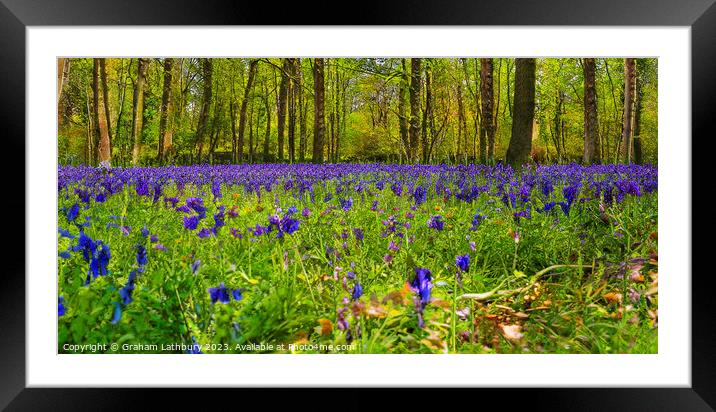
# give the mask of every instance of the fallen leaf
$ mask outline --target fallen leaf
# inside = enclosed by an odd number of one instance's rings
[[[611,303],[621,303],[623,297],[621,293],[610,292],[603,295],[604,299]]]
[[[333,325],[331,321],[327,319],[323,318],[318,320],[318,322],[320,326],[316,328],[320,330],[319,331],[320,335],[325,336],[331,334],[333,330]]]
[[[519,325],[510,325],[500,324],[499,327],[504,337],[509,341],[513,343],[519,343],[524,336],[521,332],[522,327]]]

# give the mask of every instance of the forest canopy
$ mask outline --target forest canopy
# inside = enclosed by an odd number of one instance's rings
[[[530,163],[657,163],[658,97],[658,60],[651,58],[166,58],[58,58],[58,160],[61,165],[157,166],[174,164],[387,162],[392,163]]]

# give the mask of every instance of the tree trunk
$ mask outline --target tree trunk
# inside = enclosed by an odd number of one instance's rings
[[[432,138],[433,129],[432,121],[433,117],[432,98],[432,69],[430,60],[427,60],[425,67],[425,110],[423,114],[422,150],[422,155],[423,163],[428,164],[430,161],[429,151],[430,143],[429,138]],[[430,128],[430,134],[428,134],[428,128]]]
[[[490,164],[494,164],[494,149],[495,145],[494,140],[495,136],[492,118],[493,120],[493,60],[490,58],[480,58],[480,74],[481,86],[480,90],[482,107],[480,135],[480,160],[483,164],[487,160]]]
[[[288,59],[285,58],[282,65],[281,76],[277,106],[277,122],[278,144],[278,161],[282,163],[284,155],[284,135],[286,115],[288,84],[288,76],[289,66]]]
[[[296,95],[297,91],[296,86],[296,58],[287,59],[290,77],[288,83],[288,157],[289,163],[293,164],[295,161],[295,140],[296,118]]]
[[[521,165],[527,161],[531,148],[534,116],[535,100],[535,78],[536,62],[534,58],[516,58],[515,89],[512,129],[511,137],[506,155],[506,162],[511,165],[514,169],[518,169]]]
[[[631,138],[633,123],[633,116],[635,76],[635,58],[626,58],[624,62],[624,104],[623,128],[619,152],[617,162],[622,154],[626,163],[631,163],[632,159],[632,152],[633,148],[631,142]]]
[[[643,102],[644,89],[643,91],[644,74],[646,61],[645,59],[638,59],[636,62],[636,80],[635,78],[636,86],[636,105],[634,113],[633,141],[634,161],[637,164],[643,164],[643,153],[640,134],[641,130],[641,121]]]
[[[102,58],[100,61],[100,78],[102,94],[102,103],[104,107],[104,115],[106,122],[105,124],[108,137],[107,140],[107,149],[109,153],[109,157],[111,158],[112,148],[112,141],[111,120],[109,104],[107,81],[106,68],[106,58]]]
[[[246,123],[246,118],[247,106],[250,98],[257,66],[258,60],[252,59],[249,63],[249,70],[245,89],[240,111],[239,118],[238,141],[238,152],[236,156],[239,163],[243,161],[244,132]],[[249,146],[251,146],[250,142]]]
[[[204,137],[205,137],[212,98],[212,89],[213,61],[209,58],[203,58],[201,61],[203,76],[203,90],[201,111],[199,117],[196,134],[196,143],[198,147],[198,154],[197,163],[202,163],[202,153]]]
[[[262,161],[265,163],[268,161],[269,153],[269,143],[271,124],[271,112],[270,107],[268,87],[265,84],[264,91],[265,97],[264,104],[265,102],[266,118],[266,122],[265,135],[263,147]]]
[[[94,118],[96,127],[95,136],[97,137],[98,145],[97,155],[100,163],[110,167],[111,161],[110,140],[107,121],[105,101],[106,92],[104,89],[104,82],[101,81],[101,65],[103,65],[102,59],[94,58],[93,75],[93,93],[95,105],[94,108]]]
[[[167,146],[166,142],[172,140],[168,135],[172,134],[171,128],[167,126],[171,117],[170,113],[171,109],[171,90],[174,58],[164,58],[164,65],[163,91],[162,95],[161,112],[159,128],[158,153],[158,161],[160,165],[163,164],[164,158],[164,153],[170,149],[171,145]]]
[[[410,115],[409,138],[410,144],[408,157],[409,161],[413,162],[417,154],[417,149],[419,140],[420,128],[420,106],[421,72],[421,58],[411,58],[411,78],[409,91],[410,105]]]
[[[402,57],[401,62],[402,69],[399,87],[398,105],[399,111],[398,115],[399,117],[399,127],[402,150],[408,160],[409,158],[409,150],[410,144],[408,130],[409,126],[409,122],[407,114],[406,99],[406,94],[408,90],[408,77],[406,59]]]
[[[132,161],[133,166],[137,166],[139,162],[141,139],[142,122],[143,118],[144,94],[144,85],[148,63],[146,59],[140,58],[138,60],[138,71],[137,80],[135,85],[133,98],[132,131],[131,138],[133,142]]]
[[[299,162],[303,163],[305,160],[306,143],[307,137],[306,135],[307,111],[304,105],[303,77],[302,64],[302,60],[299,58],[296,63],[296,70],[297,80],[296,91],[298,95],[299,115]]]
[[[584,151],[583,164],[596,164],[600,163],[599,135],[597,105],[595,58],[585,58],[583,61],[584,85]]]
[[[324,58],[316,58],[314,64],[313,72],[314,78],[314,130],[313,153],[312,159],[314,163],[323,163],[323,152],[325,128],[324,113]]]

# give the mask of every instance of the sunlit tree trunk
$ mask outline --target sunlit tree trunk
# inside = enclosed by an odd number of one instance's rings
[[[201,62],[203,77],[203,85],[202,104],[196,131],[196,142],[198,149],[197,163],[202,163],[202,158],[203,142],[206,135],[211,102],[212,100],[212,87],[213,63],[210,58],[202,58]]]
[[[430,144],[429,140],[432,136],[433,131],[432,122],[433,118],[432,85],[432,69],[430,60],[427,60],[425,67],[425,110],[423,114],[422,150],[422,161],[426,164],[430,162],[429,150]],[[428,129],[430,129],[430,134],[428,134]]]
[[[314,130],[313,153],[312,159],[314,163],[323,163],[323,155],[325,128],[324,113],[324,100],[325,96],[324,81],[324,58],[316,58],[314,64],[313,72],[314,78]]]
[[[402,147],[402,151],[409,160],[409,154],[408,154],[410,145],[408,129],[409,127],[409,122],[407,112],[406,102],[408,89],[408,77],[406,59],[402,57],[401,62],[402,69],[399,90],[398,102],[399,112],[398,114],[399,118],[399,128]]]
[[[296,63],[296,74],[297,78],[296,91],[298,95],[299,115],[299,162],[305,162],[305,154],[307,143],[307,132],[306,128],[307,122],[307,111],[304,102],[303,77],[302,61],[299,57]]]
[[[278,161],[282,163],[284,156],[284,136],[287,104],[288,82],[288,76],[289,66],[288,59],[283,59],[283,62],[281,72],[281,79],[279,88],[279,92],[277,104],[277,129],[278,137],[277,141],[278,147]]]
[[[132,160],[132,165],[137,166],[139,163],[141,140],[141,135],[144,107],[144,87],[147,67],[148,63],[146,59],[140,58],[138,60],[138,69],[137,80],[135,85],[133,98],[132,125],[132,133],[131,138],[133,143]]]
[[[271,114],[269,98],[268,85],[264,84],[264,99],[266,114],[266,122],[265,135],[263,147],[262,161],[267,163],[269,155],[269,142],[271,126]]]
[[[635,58],[626,58],[624,61],[624,85],[623,126],[620,149],[617,158],[617,162],[622,155],[625,163],[631,163],[632,159],[632,151],[633,149],[631,139],[633,123],[633,113],[635,85]]]
[[[163,66],[164,70],[163,86],[161,110],[159,129],[158,152],[158,158],[159,164],[162,164],[164,160],[164,154],[171,148],[171,137],[172,131],[169,125],[171,117],[171,92],[174,58],[165,58]],[[170,141],[169,145],[166,144]]]
[[[417,154],[417,149],[419,141],[420,129],[420,112],[421,66],[421,58],[411,58],[411,74],[409,94],[410,102],[410,117],[409,138],[410,144],[408,157],[411,162],[414,161]]]
[[[480,58],[480,76],[481,86],[480,90],[481,98],[481,106],[480,141],[480,160],[483,164],[487,160],[490,164],[494,164],[494,149],[495,145],[494,140],[495,136],[492,118],[493,120],[493,62],[491,58]]]
[[[584,147],[583,164],[589,164],[600,163],[599,136],[597,105],[596,80],[596,67],[594,58],[583,58],[584,90]]]
[[[101,71],[102,59],[94,59],[93,74],[93,92],[95,104],[94,112],[96,129],[96,136],[98,136],[98,148],[97,153],[100,164],[110,166],[111,162],[110,139],[108,129],[105,99],[106,93],[103,86],[107,84],[101,80]]]
[[[246,117],[248,104],[251,94],[256,71],[257,69],[258,60],[252,59],[249,63],[249,70],[241,106],[239,116],[239,121],[237,150],[238,150],[236,157],[238,162],[243,162],[244,140],[244,133],[246,125]],[[252,146],[250,142],[248,146]]]
[[[527,161],[531,148],[534,118],[535,98],[535,75],[536,63],[534,58],[516,58],[515,88],[512,129],[511,137],[506,156],[506,162],[511,165],[514,169],[518,169],[521,165]]]
[[[295,161],[295,140],[296,118],[296,94],[300,92],[300,90],[297,91],[296,83],[297,65],[297,59],[291,58],[289,60],[289,72],[290,76],[288,84],[288,155],[289,163],[293,164]]]
[[[634,114],[633,141],[634,162],[637,164],[643,164],[643,153],[641,137],[641,123],[644,91],[643,89],[644,75],[646,60],[644,59],[637,59],[636,64],[636,80],[635,78],[636,85],[635,98],[636,100]]]

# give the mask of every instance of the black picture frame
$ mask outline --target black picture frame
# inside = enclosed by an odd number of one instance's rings
[[[25,140],[25,116],[26,26],[109,25],[226,25],[289,24],[448,25],[687,26],[691,27],[692,105],[692,140],[714,139],[716,110],[711,97],[716,87],[716,7],[713,0],[551,0],[544,2],[521,0],[411,2],[404,0],[387,3],[372,1],[344,4],[354,10],[344,12],[337,2],[294,2],[281,8],[272,2],[125,0],[0,0],[0,122],[5,152],[3,188],[6,195],[5,236],[13,250],[6,250],[0,292],[0,406],[9,410],[84,410],[133,409],[150,406],[142,397],[150,395],[146,389],[52,389],[26,388],[25,357],[25,261],[16,257],[26,255],[25,227],[18,218],[21,213],[26,220],[33,218],[25,213],[25,179],[18,178],[18,169],[25,170]],[[692,275],[692,379],[690,388],[512,389],[477,390],[476,394],[437,398],[441,403],[460,397],[469,405],[488,398],[508,401],[508,407],[544,407],[550,410],[715,410],[716,400],[716,324],[714,320],[713,276],[685,266],[683,277]],[[197,399],[205,409],[223,403],[239,407],[239,400],[245,397],[275,401],[298,402],[291,396],[277,397],[262,388],[245,395],[224,394]],[[167,409],[175,402],[186,407],[194,395],[184,389],[166,389],[158,393]],[[346,390],[337,394],[349,406],[371,407],[369,401],[352,402],[362,396]],[[693,217],[713,221],[702,202],[691,203]],[[693,237],[692,257],[707,256],[707,244]],[[407,406],[429,400],[424,398],[410,400],[401,395],[390,402]],[[707,164],[708,160],[692,158],[694,164]],[[692,181],[692,190],[701,187]],[[320,408],[311,401],[307,406]],[[700,175],[692,172],[692,180]],[[318,396],[309,393],[307,399]],[[388,408],[382,402],[379,409]]]

